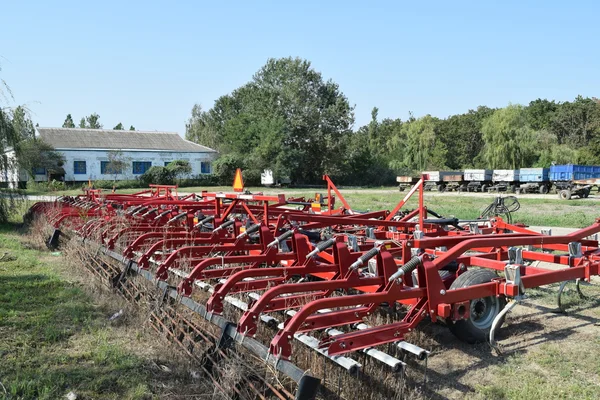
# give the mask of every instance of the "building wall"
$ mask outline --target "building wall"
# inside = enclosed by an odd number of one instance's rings
[[[65,181],[111,180],[115,179],[114,174],[101,174],[101,161],[109,161],[109,152],[101,150],[63,150],[57,149],[58,152],[62,153],[65,159],[65,163],[63,167],[65,171]],[[142,175],[140,174],[133,174],[132,166],[134,161],[142,161],[151,162],[153,166],[164,166],[166,162],[177,160],[189,160],[192,170],[190,177],[201,175],[201,161],[212,162],[216,157],[216,153],[194,153],[163,151],[123,151],[122,153],[127,165],[122,174],[116,175],[117,180],[125,180],[134,179]],[[86,161],[86,174],[74,174],[74,161]],[[45,175],[36,175],[35,181],[42,181],[46,179]]]

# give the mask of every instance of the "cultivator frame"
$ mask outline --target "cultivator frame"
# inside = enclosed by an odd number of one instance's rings
[[[264,361],[299,384],[296,398],[313,398],[319,380],[292,363],[293,343],[301,342],[354,375],[362,366],[350,356],[359,351],[395,371],[402,371],[406,362],[380,349],[390,344],[423,360],[429,352],[405,340],[424,318],[446,321],[455,335],[468,342],[487,340],[495,345],[495,332],[508,312],[525,297],[527,289],[553,283],[586,280],[599,274],[600,258],[597,235],[600,231],[600,218],[588,227],[560,237],[534,232],[519,224],[509,224],[500,217],[464,221],[439,215],[423,206],[424,176],[420,179],[392,211],[355,212],[329,178],[324,176],[328,194],[310,199],[246,193],[205,193],[178,196],[175,186],[152,186],[150,190],[130,195],[105,194],[93,189],[81,196],[60,198],[55,203],[36,203],[30,213],[43,215],[56,230],[50,244],[57,245],[58,232],[70,231],[84,243],[93,243],[102,253],[123,265],[118,281],[131,270],[155,283],[175,305],[182,304],[222,330],[222,335],[260,356]],[[381,309],[407,310],[391,323],[378,324],[374,317]],[[261,336],[261,323],[278,330],[267,347],[254,337]],[[236,325],[225,318],[226,303],[242,313]],[[419,200],[416,210],[402,211],[409,198],[418,191]],[[209,292],[204,304],[196,300],[198,292]],[[343,205],[335,209],[336,199]]]

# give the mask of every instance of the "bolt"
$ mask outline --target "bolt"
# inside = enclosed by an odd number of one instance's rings
[[[465,264],[461,263],[460,265],[460,269],[461,271],[465,271],[467,268]]]
[[[291,337],[293,336],[289,335],[286,337],[290,340],[293,338]]]
[[[447,294],[446,293],[446,290],[442,289],[441,291],[440,289],[440,294],[443,295]]]
[[[407,244],[407,247],[411,247],[412,245],[412,243],[411,242],[407,242],[406,246]]]
[[[346,346],[344,342],[342,342],[341,344],[340,342],[340,347],[344,349],[346,348]]]
[[[394,337],[398,337],[399,336],[399,332],[397,331],[394,332]]]

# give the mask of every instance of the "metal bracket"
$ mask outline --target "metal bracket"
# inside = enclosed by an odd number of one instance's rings
[[[424,238],[424,233],[421,229],[420,225],[416,225],[415,227],[415,231],[413,232],[413,236],[415,240],[419,240]]]
[[[570,242],[569,244],[568,242],[569,254],[572,258],[573,257],[577,258],[582,257],[582,246],[580,242]]]
[[[506,283],[519,287],[519,294],[513,297],[517,300],[521,300],[525,294],[525,288],[523,283],[521,279],[521,265],[506,264],[505,269],[505,275]],[[510,248],[509,251],[510,254]]]
[[[523,258],[522,253],[523,249],[519,247],[509,247],[508,252],[509,264],[514,264],[523,265]]]
[[[357,237],[354,235],[348,235],[347,240],[348,238],[348,245],[353,252],[358,252],[359,250]]]
[[[477,222],[472,222],[470,223],[469,224],[469,231],[474,234],[481,234],[481,231]]]

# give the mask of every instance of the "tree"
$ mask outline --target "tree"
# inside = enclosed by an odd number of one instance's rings
[[[563,102],[556,110],[550,123],[550,129],[557,137],[559,143],[568,145],[574,148],[579,148],[588,145],[592,139],[600,134],[600,105],[593,99],[578,96],[573,102]]]
[[[86,117],[86,127],[90,129],[102,129],[103,125],[99,123],[99,120],[100,116],[96,113],[94,113]]]
[[[79,123],[79,128],[86,128],[86,121],[84,117],[82,117]]]
[[[437,120],[430,115],[427,115],[421,118],[410,120],[402,126],[403,135],[406,139],[403,161],[404,166],[409,169],[419,171],[432,168],[440,169],[445,168],[445,160],[447,151],[445,145],[436,135],[435,130]]]
[[[483,139],[484,139],[483,158],[488,168],[498,169],[500,168],[515,169],[531,165],[535,145],[533,131],[527,123],[527,114],[523,106],[519,105],[510,105],[502,109],[495,111],[491,116],[484,120],[482,127]]]
[[[550,101],[546,99],[537,99],[530,102],[526,109],[528,123],[531,128],[537,131],[550,128],[555,113],[559,106],[555,101]]]
[[[136,130],[134,126],[132,125],[131,124],[129,130],[131,131],[135,131]]]
[[[203,111],[201,105],[195,104],[192,109],[191,116],[186,125],[186,139],[203,145],[212,148],[216,148],[220,145],[217,128],[211,124],[210,116],[208,112]]]
[[[127,169],[129,165],[130,159],[124,155],[124,153],[120,150],[115,150],[113,151],[109,151],[107,155],[108,157],[108,162],[106,165],[105,173],[114,176],[114,181],[116,181],[118,176],[123,173],[123,171]]]
[[[208,112],[204,113],[198,105],[194,107],[186,129],[186,136],[193,140],[203,140],[222,153],[233,153],[239,155],[246,165],[246,174],[259,174],[263,168],[272,169],[276,175],[288,175],[294,183],[318,183],[324,173],[338,174],[342,172],[339,160],[343,158],[343,150],[354,120],[353,108],[337,84],[330,80],[325,81],[320,73],[314,70],[309,61],[290,57],[270,60],[253,76],[251,81],[227,95],[220,97]]]
[[[35,129],[32,122],[23,106],[17,106],[12,112],[12,123],[14,131],[19,141],[33,139],[35,136]]]
[[[485,106],[480,106],[475,110],[470,110],[466,113],[462,114],[453,115],[443,120],[438,120],[436,126],[436,134],[444,144],[447,149],[446,165],[452,169],[458,169],[477,165],[482,163],[480,155],[484,144],[482,137],[481,127],[483,120],[492,114],[494,110]]]
[[[124,130],[123,124],[120,121],[114,128],[113,126],[113,130]]]
[[[66,118],[62,126],[64,128],[75,128],[75,125],[73,120],[71,114],[67,114]]]

